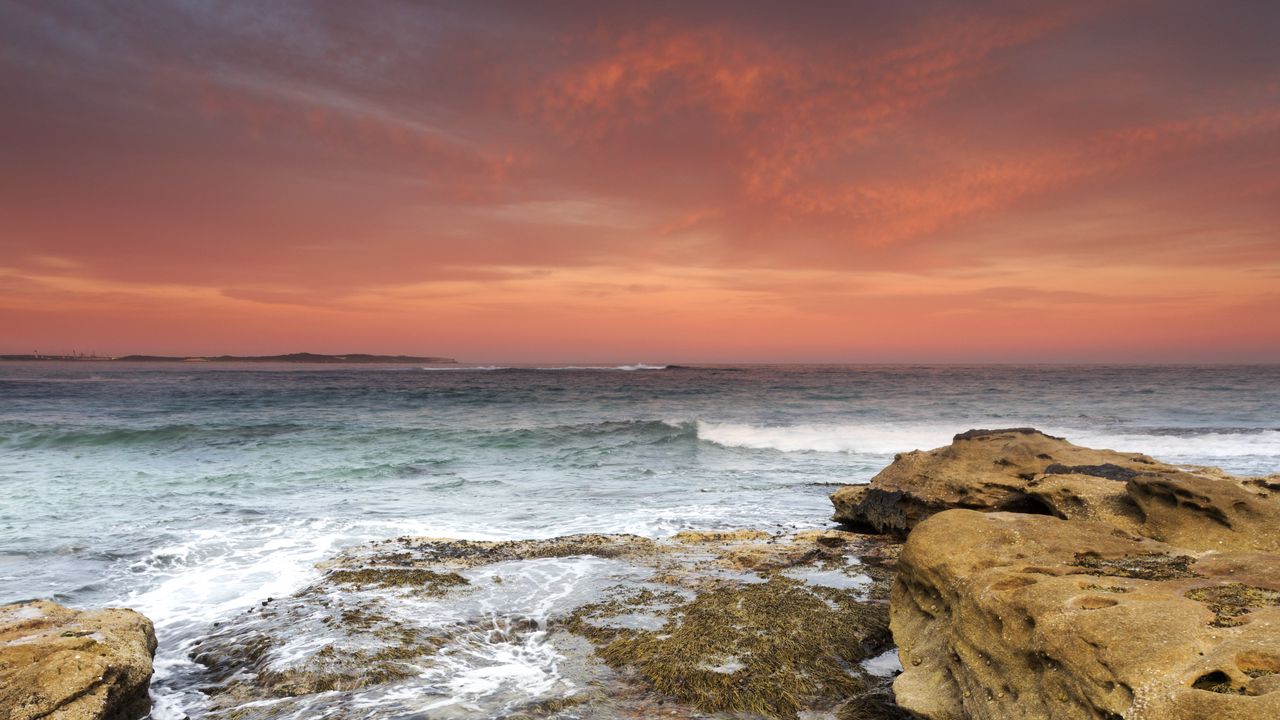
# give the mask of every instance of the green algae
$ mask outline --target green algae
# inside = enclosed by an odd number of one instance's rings
[[[456,573],[442,573],[420,568],[402,568],[379,566],[372,566],[356,569],[340,569],[332,571],[326,576],[326,580],[336,584],[360,588],[381,587],[395,587],[410,588],[421,594],[432,596],[442,596],[453,588],[469,584],[469,581]]]
[[[713,589],[664,612],[666,624],[657,631],[599,628],[586,630],[590,639],[606,642],[597,652],[614,669],[634,668],[657,690],[705,712],[731,711],[778,717],[795,717],[798,711],[823,698],[849,698],[866,690],[856,664],[867,655],[865,646],[882,643],[887,635],[887,610],[883,605],[861,603],[848,591],[806,586],[803,582],[776,575],[766,582]],[[643,607],[648,597],[632,596],[587,610],[582,618]]]
[[[1186,555],[1173,555],[1157,553],[1127,555],[1117,558],[1104,558],[1095,553],[1076,553],[1074,565],[1089,570],[1091,574],[1156,581],[1201,577],[1190,568],[1195,563],[1195,559]]]
[[[1116,586],[1106,586],[1093,583],[1082,586],[1082,589],[1110,593],[1121,594],[1131,592],[1128,588]]]
[[[546,539],[497,541],[479,541],[404,537],[376,544],[377,548],[389,547],[394,549],[381,550],[368,559],[375,564],[387,566],[413,566],[421,564],[441,564],[467,568],[517,560],[585,556],[594,556],[608,559],[650,555],[656,552],[657,544],[652,539],[634,535],[579,534]]]
[[[532,702],[522,706],[511,715],[507,717],[511,720],[533,720],[537,718],[546,718],[555,716],[567,710],[580,706],[589,702],[591,698],[585,694],[580,694],[571,696],[548,699]]]
[[[1198,588],[1185,592],[1185,597],[1206,604],[1216,617],[1209,624],[1216,627],[1236,627],[1249,621],[1244,616],[1256,608],[1280,605],[1280,592],[1264,588],[1237,583],[1217,586]]]
[[[855,695],[842,706],[836,715],[836,720],[911,720],[912,716],[896,704],[891,687],[883,682],[878,685],[868,687],[861,692]]]

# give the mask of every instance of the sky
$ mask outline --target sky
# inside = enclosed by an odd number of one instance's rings
[[[208,2],[165,0],[141,3],[0,0],[0,352],[248,354],[301,351],[441,354],[471,361],[766,362],[1280,362],[1280,5],[1273,2],[751,2]]]

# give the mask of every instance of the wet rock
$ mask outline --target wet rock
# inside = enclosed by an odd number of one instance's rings
[[[957,435],[951,445],[939,449],[901,454],[867,485],[842,487],[832,495],[836,520],[858,529],[903,535],[929,516],[947,509],[1018,512],[1102,522],[1125,531],[1165,541],[1190,549],[1239,549],[1280,550],[1280,496],[1266,478],[1236,478],[1211,468],[1181,468],[1154,460],[1146,455],[1085,448],[1028,428],[972,431]]]
[[[324,576],[327,582],[356,587],[398,587],[409,588],[426,595],[438,596],[446,594],[451,587],[469,584],[466,579],[454,572],[443,573],[420,568],[411,568],[376,566],[355,568],[344,568],[335,570]]]
[[[61,720],[133,720],[145,716],[151,707],[148,692],[156,643],[152,623],[138,612],[122,609],[78,611],[45,600],[0,606],[0,717],[9,720],[35,720],[42,717]]]
[[[673,539],[679,542],[696,544],[709,543],[717,544],[745,540],[760,540],[769,538],[771,534],[758,530],[713,530],[703,531],[687,530],[676,533]]]
[[[440,718],[486,716],[524,718],[692,718],[723,711],[722,717],[798,717],[889,718],[888,680],[863,673],[857,662],[888,647],[887,597],[897,545],[884,539],[835,529],[774,535],[758,531],[685,532],[662,542],[628,535],[585,535],[530,541],[482,542],[408,537],[351,548],[326,564],[313,586],[244,613],[202,640],[190,656],[203,667],[209,714],[246,719],[321,715],[384,698],[377,707],[388,714]],[[537,666],[507,665],[513,657]]]
[[[1125,718],[1129,720],[1257,719],[1280,716],[1280,556],[1248,550],[1195,551],[1128,534],[1106,524],[1026,514],[952,510],[935,515],[917,525],[902,550],[892,598],[891,626],[905,671],[893,685],[901,706],[923,718]]]
[[[390,567],[419,567],[468,568],[516,560],[569,557],[586,555],[604,558],[635,558],[654,554],[659,549],[653,539],[627,534],[582,534],[543,539],[499,541],[477,541],[440,538],[403,537],[373,543],[369,546],[356,549],[356,555],[341,554],[325,566],[343,566],[355,561]]]

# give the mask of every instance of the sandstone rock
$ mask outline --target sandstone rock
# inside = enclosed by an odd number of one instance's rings
[[[1222,475],[1208,476],[1176,471],[1140,474],[1126,484],[1127,495],[1140,510],[1143,520],[1138,533],[1186,548],[1203,549],[1246,548],[1280,552],[1280,494],[1262,482]]]
[[[7,720],[34,720],[41,717],[60,720],[133,720],[146,715],[150,707],[148,691],[156,642],[151,621],[132,610],[76,611],[46,600],[0,606],[0,718]]]
[[[1280,551],[1280,494],[1275,483],[1265,478],[1235,478],[1212,468],[1179,468],[1140,454],[1085,448],[1028,428],[1004,430],[976,430],[957,435],[951,445],[931,451],[918,451],[902,454],[867,485],[842,487],[832,495],[836,521],[852,526],[903,535],[929,515],[948,509],[1021,512],[1103,522],[1120,529],[1197,550],[1238,548]]]
[[[1050,511],[1029,494],[1027,485],[1042,474],[1070,474],[1118,484],[1143,471],[1157,469],[1177,470],[1141,454],[1087,449],[1029,428],[994,430],[973,430],[956,435],[951,445],[929,451],[913,451],[896,456],[894,462],[874,477],[869,485],[844,487],[832,494],[836,522],[903,535],[927,516],[951,508],[1046,512]]]
[[[891,603],[891,627],[905,671],[893,684],[897,701],[906,709],[930,720],[1017,718],[1164,720],[1222,719],[1236,720],[1280,718],[1280,556],[1252,551],[1191,552],[1150,539],[1135,537],[1110,525],[1027,514],[954,510],[937,514],[915,527],[902,551]]]

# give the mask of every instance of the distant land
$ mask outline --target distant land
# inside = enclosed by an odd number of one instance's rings
[[[366,364],[388,364],[411,363],[434,364],[455,364],[457,360],[450,358],[401,355],[379,355],[358,353],[354,354],[334,355],[307,353],[303,352],[277,355],[255,356],[234,356],[230,355],[208,356],[168,356],[146,355],[104,356],[74,354],[70,355],[38,354],[0,355],[0,361],[65,361],[88,362],[249,362],[272,363],[335,364],[343,363]]]

